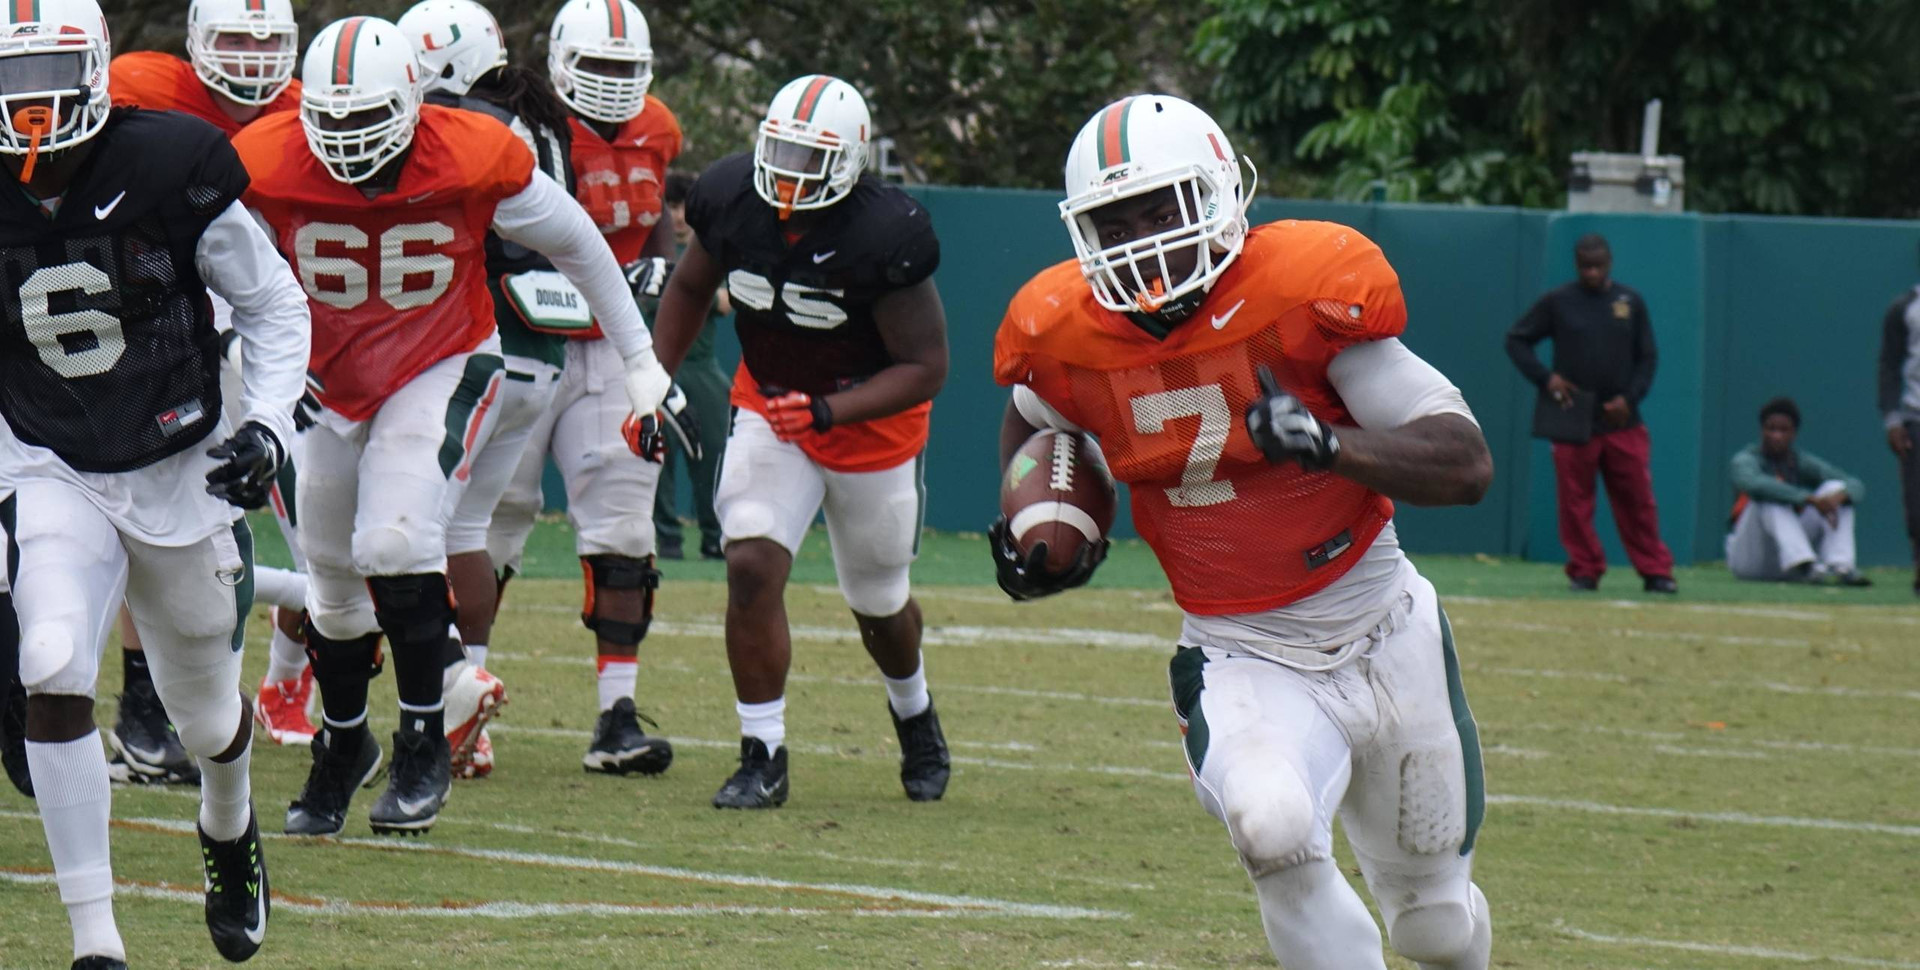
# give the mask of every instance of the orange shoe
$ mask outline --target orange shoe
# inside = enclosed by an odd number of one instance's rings
[[[483,732],[484,727],[507,701],[506,685],[487,671],[464,661],[448,673],[444,694],[444,715],[451,754],[452,773],[457,777],[479,777],[474,772],[474,755],[483,743],[487,743],[485,773],[492,769],[491,747]]]
[[[488,731],[484,727],[480,729],[478,740],[463,772],[456,772],[457,777],[466,778],[484,778],[489,776],[494,766],[494,755]]]
[[[303,745],[311,742],[317,732],[308,714],[309,701],[313,694],[314,677],[312,669],[308,666],[297,679],[275,683],[263,679],[254,705],[254,719],[276,745]]]

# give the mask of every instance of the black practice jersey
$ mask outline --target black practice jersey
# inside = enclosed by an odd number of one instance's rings
[[[91,154],[79,169],[51,218],[17,185],[0,189],[0,410],[21,442],[51,449],[76,471],[117,472],[141,468],[194,445],[214,429],[220,413],[219,348],[208,297],[194,261],[202,232],[248,187],[247,173],[222,132],[199,119],[172,112],[117,109],[91,143]]]
[[[874,322],[873,304],[887,293],[911,287],[931,276],[939,263],[939,247],[926,208],[904,192],[872,175],[863,175],[846,197],[813,214],[816,221],[804,235],[789,244],[777,212],[755,192],[752,154],[744,152],[721,159],[701,174],[687,198],[685,219],[723,271],[735,312],[744,363],[756,382],[820,396],[859,382],[893,363]]]

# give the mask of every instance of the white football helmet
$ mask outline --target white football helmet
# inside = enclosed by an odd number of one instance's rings
[[[759,129],[754,158],[756,192],[769,204],[779,209],[783,220],[794,211],[824,208],[849,194],[867,164],[871,131],[871,116],[865,100],[851,84],[827,75],[808,75],[789,82],[774,96]]]
[[[292,81],[298,62],[298,30],[290,0],[192,0],[188,11],[187,48],[195,72],[204,84],[240,104],[265,105],[279,96]],[[221,35],[234,35],[243,49],[221,49]]]
[[[473,0],[421,0],[400,17],[396,24],[414,45],[424,73],[426,91],[443,91],[462,96],[466,95],[480,76],[495,68],[508,65],[509,56],[498,22],[488,9]]]
[[[614,124],[627,122],[641,113],[653,76],[649,26],[638,8],[629,0],[569,0],[555,15],[549,38],[549,77],[557,94],[570,108],[589,119]],[[632,65],[610,74],[605,67],[582,67],[583,59]]]
[[[1196,308],[1203,295],[1240,254],[1247,231],[1246,210],[1252,194],[1250,186],[1243,192],[1240,168],[1225,134],[1209,115],[1189,102],[1167,95],[1143,95],[1121,99],[1096,113],[1076,135],[1065,165],[1066,198],[1059,206],[1082,270],[1099,304],[1113,311],[1184,315]],[[1104,205],[1169,188],[1178,202],[1179,224],[1143,237],[1109,244],[1097,231],[1091,214]],[[1182,280],[1173,280],[1167,257],[1184,249],[1194,249],[1193,267]]]
[[[111,56],[110,37],[102,11],[95,0],[38,0],[6,4],[7,15],[0,24],[0,154],[35,156],[72,147],[94,136],[104,125],[111,109],[107,69]]]
[[[330,24],[312,41],[303,65],[301,119],[310,148],[334,178],[352,185],[366,180],[409,147],[418,120],[422,98],[420,69],[414,48],[395,24],[375,17],[353,17]]]

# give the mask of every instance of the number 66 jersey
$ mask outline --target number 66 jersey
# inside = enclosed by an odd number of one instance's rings
[[[1332,358],[1353,344],[1398,336],[1407,316],[1397,276],[1377,246],[1353,229],[1331,223],[1284,221],[1253,228],[1236,263],[1217,281],[1196,313],[1158,340],[1120,314],[1100,307],[1075,261],[1063,262],[1042,272],[1015,295],[995,340],[995,375],[1002,385],[1024,385],[1063,417],[1099,438],[1116,479],[1129,483],[1135,525],[1161,561],[1179,605],[1193,615],[1257,613],[1290,604],[1330,585],[1352,568],[1392,516],[1392,501],[1347,478],[1269,464],[1247,434],[1242,415],[1259,392],[1255,368],[1269,365],[1281,385],[1331,425],[1355,424],[1327,375]]]

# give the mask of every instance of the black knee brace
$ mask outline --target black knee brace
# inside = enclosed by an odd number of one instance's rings
[[[337,723],[344,723],[366,712],[369,682],[381,672],[384,661],[380,648],[381,634],[373,633],[347,640],[331,640],[319,633],[308,619],[304,625],[306,654],[311,664],[324,712]]]
[[[403,645],[443,643],[457,614],[444,572],[370,577],[367,584],[374,603],[376,620],[397,649]]]
[[[655,592],[660,584],[661,574],[653,568],[653,557],[637,558],[602,554],[581,557],[586,579],[586,600],[582,614],[582,624],[610,643],[635,646],[643,640],[651,623]],[[597,614],[597,590],[642,590],[642,618],[636,623],[602,617]]]

